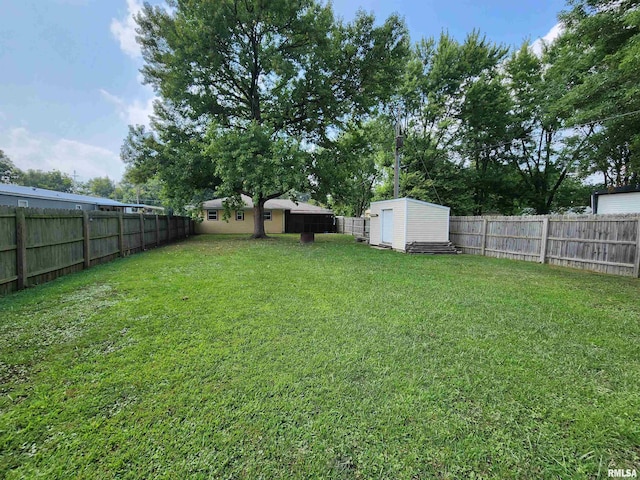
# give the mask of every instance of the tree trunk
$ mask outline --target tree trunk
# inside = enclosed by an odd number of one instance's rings
[[[254,224],[254,232],[251,238],[258,239],[263,238],[267,238],[264,225],[264,208],[265,200],[261,199],[253,206]]]

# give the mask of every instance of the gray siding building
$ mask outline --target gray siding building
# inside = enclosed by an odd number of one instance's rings
[[[81,210],[94,210],[113,211],[122,210],[133,205],[129,204],[125,204],[111,199],[66,193],[43,189],[9,184],[0,184],[0,205],[19,207],[50,209]]]

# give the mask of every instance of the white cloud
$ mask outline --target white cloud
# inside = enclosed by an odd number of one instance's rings
[[[143,102],[136,99],[132,104],[127,105],[126,109],[128,124],[137,125],[148,125],[150,116],[153,114],[153,103],[156,98],[151,98]]]
[[[127,124],[136,125],[149,125],[149,118],[153,113],[153,103],[156,97],[151,97],[144,101],[136,99],[131,103],[128,103],[123,99],[103,89],[99,89],[100,93],[107,101],[115,106],[121,119]]]
[[[135,59],[141,57],[141,52],[140,47],[136,41],[136,29],[137,25],[133,17],[142,10],[142,3],[138,0],[127,0],[127,13],[125,17],[121,19],[112,19],[110,26],[110,30],[112,34],[119,43],[120,47],[124,53]]]
[[[100,89],[99,91],[100,93],[106,100],[120,108],[125,108],[125,102],[119,97],[110,93],[104,89]]]
[[[124,172],[124,165],[117,154],[108,149],[65,138],[52,139],[31,132],[25,128],[20,127],[0,132],[0,142],[3,146],[3,149],[17,167],[23,170],[32,169],[38,169],[46,171],[57,170],[70,175],[75,172],[81,181],[85,181],[92,177],[107,176],[115,180],[119,180]]]
[[[543,47],[551,44],[563,33],[564,29],[563,25],[561,23],[557,23],[552,27],[546,35],[542,37],[537,39],[532,43],[530,47],[533,53],[539,57],[542,55]]]

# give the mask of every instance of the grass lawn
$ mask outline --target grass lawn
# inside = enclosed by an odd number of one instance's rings
[[[314,245],[299,246],[296,236],[278,236],[264,242],[229,236],[199,236],[182,243],[123,259],[0,299],[0,478],[396,478],[607,478],[607,468],[640,469],[640,281],[527,263],[470,256],[413,256],[371,249],[344,236],[320,235]]]

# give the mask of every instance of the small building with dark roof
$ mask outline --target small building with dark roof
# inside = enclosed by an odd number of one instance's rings
[[[617,214],[640,213],[640,184],[633,186],[628,186],[611,188],[604,190],[597,191],[592,194],[592,210],[594,214]]]

